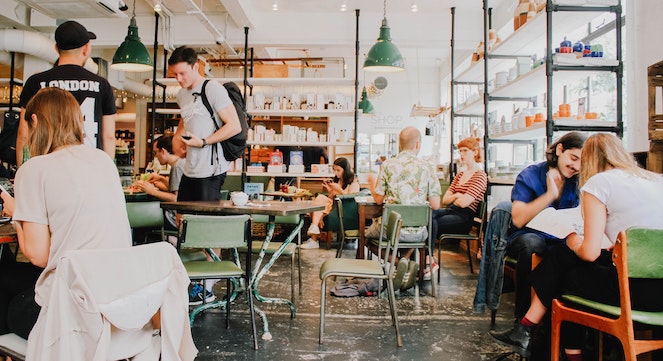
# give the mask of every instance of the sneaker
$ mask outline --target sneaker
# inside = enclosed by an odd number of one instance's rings
[[[318,226],[319,225],[311,224],[307,232],[308,235],[316,235],[320,234],[320,230]]]
[[[318,249],[319,247],[319,243],[311,238],[308,239],[308,240],[303,243],[299,246],[302,249]]]
[[[203,298],[203,293],[204,289],[201,283],[191,283],[189,286],[189,305],[192,306],[201,305],[201,304],[214,301],[216,297],[213,292],[207,291],[205,294],[205,298]]]
[[[396,290],[400,289],[402,285],[405,281],[404,278],[407,272],[408,266],[408,259],[404,258],[401,258],[398,263],[397,263],[393,281],[394,289]]]
[[[419,269],[419,264],[414,261],[409,261],[408,268],[408,272],[406,273],[401,286],[401,290],[406,290],[411,288],[414,287],[415,283],[417,282],[417,278]]]

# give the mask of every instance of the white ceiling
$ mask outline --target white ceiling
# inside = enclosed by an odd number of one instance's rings
[[[196,47],[217,57],[229,57],[229,49],[243,50],[244,44],[244,25],[249,27],[248,45],[254,48],[256,57],[343,57],[346,63],[354,65],[356,20],[355,9],[360,9],[359,24],[360,61],[377,38],[383,14],[383,0],[346,0],[347,12],[339,11],[343,0],[277,0],[280,10],[272,11],[273,0],[160,0],[171,16],[159,17],[158,44],[173,47],[184,45]],[[459,51],[474,49],[482,37],[482,0],[392,0],[387,2],[387,15],[393,40],[405,57],[406,63],[421,63],[446,62],[449,54],[451,31],[450,7],[456,7],[456,46]],[[0,0],[0,28],[17,28],[40,31],[51,37],[58,20],[64,18],[78,20],[99,37],[93,43],[94,55],[109,59],[126,34],[128,22],[134,7],[134,0],[123,0],[128,4],[127,17],[100,16],[93,17],[78,9],[78,5],[99,1],[114,2],[118,0]],[[135,0],[135,10],[141,38],[151,52],[154,41],[155,21],[153,6],[157,0]],[[45,14],[31,10],[26,4],[31,2],[52,9]],[[497,21],[506,24],[513,9],[500,8],[503,19]],[[491,0],[495,7],[507,6],[507,0]],[[418,6],[418,12],[410,12],[413,2]],[[220,38],[227,40],[221,46],[214,43]]]

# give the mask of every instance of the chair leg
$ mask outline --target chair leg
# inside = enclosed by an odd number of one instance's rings
[[[231,302],[230,301],[231,289],[230,278],[227,278],[226,281],[226,329],[229,329],[230,307]]]
[[[301,248],[299,247],[301,244],[301,232],[300,232],[297,237],[298,237],[297,242],[298,246],[296,250],[297,254],[297,262],[298,282],[298,289],[299,295],[301,298],[302,294],[302,284],[301,263]]]
[[[491,330],[495,329],[496,323],[496,316],[497,310],[491,310],[490,328]]]
[[[290,272],[291,278],[291,301],[294,305],[295,301],[295,283],[294,285],[295,279],[295,275],[294,277],[295,269],[295,251],[291,256],[291,268]]]
[[[440,264],[438,264],[437,277],[437,281],[438,285],[440,284],[441,272],[441,248],[442,240],[440,239],[438,239],[437,250],[437,259]]]
[[[470,273],[473,274],[473,265],[471,252],[470,245],[471,240],[467,240],[467,251]]]
[[[389,295],[390,310],[392,317],[393,324],[395,329],[397,344],[398,347],[402,347],[403,343],[399,328],[397,311],[394,286],[393,283],[393,279],[388,279],[387,284]]]
[[[557,308],[557,300],[553,300],[553,303],[551,313],[551,335],[550,356],[551,361],[559,361],[560,345],[560,331],[562,319]]]
[[[324,329],[325,313],[326,291],[326,276],[321,282],[321,286],[320,309],[320,313],[319,336],[319,344],[323,344]]]
[[[336,258],[341,258],[344,246],[345,240],[345,235],[342,235],[339,231],[338,233],[339,243],[336,254]]]
[[[254,349],[257,350],[258,348],[257,333],[255,317],[255,309],[253,301],[253,289],[251,283],[246,275],[245,276],[247,287],[247,292],[246,292],[248,299],[250,311],[252,327],[253,339],[254,345]]]

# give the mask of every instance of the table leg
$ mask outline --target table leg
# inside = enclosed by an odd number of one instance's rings
[[[365,213],[365,206],[359,203],[358,208],[358,214],[359,218],[358,220],[359,234],[359,238],[356,256],[357,259],[364,259],[365,257],[364,250],[366,245],[365,232],[366,218]]]
[[[301,216],[298,223],[281,245],[272,255],[263,268],[260,267],[265,256],[265,252],[273,236],[275,225],[275,217],[270,215],[265,239],[253,269],[251,281],[253,291],[253,295],[258,302],[285,304],[290,308],[291,318],[296,318],[296,311],[295,307],[289,299],[265,297],[259,294],[258,286],[259,282],[262,278],[269,270],[285,249],[299,233],[303,226],[305,220]],[[271,335],[269,332],[268,323],[265,312],[256,308],[256,313],[257,311],[263,321],[263,339],[271,339]]]

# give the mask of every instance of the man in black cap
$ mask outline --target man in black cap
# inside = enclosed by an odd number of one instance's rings
[[[21,111],[16,144],[17,165],[21,166],[23,159],[23,148],[27,145],[28,137],[28,128],[25,119],[25,107],[27,103],[38,90],[45,87],[57,87],[65,89],[72,93],[79,103],[85,120],[84,128],[85,136],[85,143],[103,150],[113,159],[115,154],[115,126],[116,114],[115,99],[112,88],[107,80],[87,70],[83,66],[90,57],[91,51],[90,39],[96,39],[96,35],[77,22],[73,21],[66,21],[58,26],[55,32],[55,50],[59,53],[59,58],[55,67],[46,71],[30,76],[25,83],[20,98],[19,104]]]

